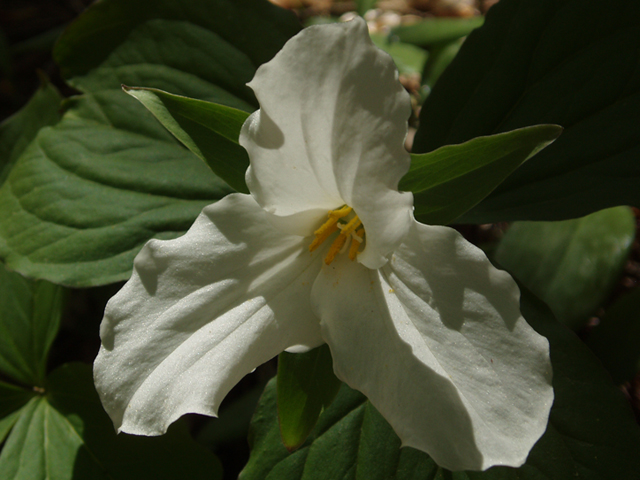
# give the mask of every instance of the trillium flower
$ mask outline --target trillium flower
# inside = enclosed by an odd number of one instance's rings
[[[519,289],[508,274],[494,268],[481,251],[448,227],[423,225],[413,218],[412,193],[398,192],[398,181],[409,169],[410,157],[404,147],[411,101],[399,82],[392,59],[372,45],[362,19],[342,24],[309,27],[288,42],[272,61],[260,67],[250,85],[262,107],[245,122],[240,139],[252,162],[245,176],[251,195],[233,194],[205,208],[185,236],[169,241],[150,240],[137,257],[132,278],[108,304],[101,328],[102,347],[95,363],[95,382],[103,403],[119,432],[157,436],[185,412],[214,415],[227,392],[245,375],[284,350],[301,351],[328,343],[338,378],[365,394],[396,431],[404,444],[427,452],[439,465],[452,469],[485,469],[493,465],[520,466],[545,429],[553,398],[548,343],[525,322],[519,310]]]

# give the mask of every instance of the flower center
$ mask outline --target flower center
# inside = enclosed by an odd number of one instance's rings
[[[328,266],[334,260],[338,253],[343,253],[348,249],[348,256],[353,261],[357,256],[360,247],[364,241],[364,228],[359,228],[362,223],[358,216],[354,215],[347,219],[354,209],[346,205],[338,209],[329,211],[328,214],[328,219],[319,229],[314,232],[315,238],[308,248],[311,253],[318,248],[325,240],[334,233],[340,230],[339,234],[334,240],[324,261]]]

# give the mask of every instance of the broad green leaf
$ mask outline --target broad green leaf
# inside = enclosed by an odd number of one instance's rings
[[[11,174],[0,190],[0,258],[21,274],[72,286],[95,286],[126,279],[130,275],[133,257],[150,238],[174,238],[186,231],[203,207],[232,191],[198,158],[181,146],[141,104],[122,92],[121,84],[148,86],[253,112],[258,107],[252,92],[246,85],[259,65],[270,59],[300,27],[294,15],[262,0],[105,0],[95,3],[70,25],[55,47],[54,55],[67,82],[85,94],[69,100],[62,120],[53,127],[42,129],[30,146],[19,157]]]
[[[574,329],[582,327],[606,299],[618,280],[628,257],[635,234],[635,217],[629,207],[616,207],[591,214],[583,218],[558,222],[515,222],[506,233],[495,251],[496,260],[549,306],[557,318]]]
[[[396,41],[389,41],[389,36],[378,33],[371,33],[370,36],[375,45],[389,54],[393,59],[400,74],[417,74],[421,73],[423,69],[428,56],[427,52],[423,49],[410,44]]]
[[[480,16],[465,18],[455,18],[439,17],[422,19],[418,22],[412,24],[399,26],[392,29],[391,34],[392,38],[396,38],[402,42],[411,44],[427,48],[436,45],[441,45],[450,43],[460,38],[468,35],[475,29],[481,26],[484,21],[484,17]]]
[[[60,103],[62,99],[57,90],[47,81],[43,79],[43,83],[30,100],[20,111],[0,124],[0,185],[2,185],[14,163],[42,127],[55,124],[60,119]]]
[[[249,158],[244,148],[239,145],[238,140],[241,128],[249,114],[241,110],[210,102],[174,95],[160,90],[122,86],[124,91],[142,103],[177,139],[202,160],[206,162],[215,173],[237,191],[248,192],[245,182],[245,172],[249,165]]]
[[[0,263],[0,375],[28,386],[42,386],[45,378],[47,358],[50,347],[58,332],[63,300],[63,288],[44,281],[31,281],[16,273],[9,272]]]
[[[279,355],[278,360],[277,392],[278,400],[278,415],[282,440],[285,446],[290,450],[295,450],[304,442],[315,425],[322,410],[329,406],[337,393],[341,383],[334,375],[331,355],[327,344],[305,353],[296,354],[284,352]]]
[[[487,137],[479,137],[462,144],[446,146],[426,154],[412,154],[412,161],[410,170],[400,183],[399,189],[414,192],[415,217],[420,221],[429,224],[447,224],[454,220],[482,200],[506,178],[529,158],[555,140],[563,130],[555,125],[539,125]]]
[[[461,143],[478,136],[494,134],[541,123],[557,124],[566,128],[560,139],[524,165],[482,202],[462,217],[461,222],[483,223],[512,220],[557,220],[579,217],[610,206],[640,204],[640,164],[637,160],[640,150],[640,58],[637,54],[640,44],[640,2],[621,0],[606,2],[575,0],[558,1],[502,0],[488,11],[484,25],[470,34],[457,55],[430,94],[421,111],[420,126],[414,141],[414,152],[429,152],[444,145]]]
[[[145,86],[253,111],[256,99],[246,84],[252,79],[256,68],[273,57],[288,39],[299,31],[300,27],[293,13],[279,8],[264,0],[140,0],[133,2],[126,0],[105,0],[95,3],[70,25],[58,42],[54,51],[54,58],[60,66],[64,78],[73,86],[84,92],[93,92],[105,89],[119,89],[121,84]]]
[[[598,326],[591,331],[586,343],[602,362],[616,383],[620,384],[633,378],[640,369],[640,309],[640,288],[636,287],[634,291],[621,297],[610,307],[606,311]]]
[[[69,101],[71,109],[55,127],[44,128],[16,164],[0,192],[0,253],[9,268],[26,275],[72,286],[91,286],[109,283],[129,278],[134,256],[149,238],[172,238],[185,233],[203,207],[230,192],[228,186],[214,175],[203,162],[182,147],[150,116],[138,116],[138,102],[119,91],[105,91],[94,95],[86,95]]]
[[[484,472],[450,472],[440,468],[424,453],[411,448],[400,448],[400,441],[387,423],[361,394],[343,385],[335,400],[321,416],[316,427],[303,447],[291,455],[279,441],[276,408],[276,387],[273,381],[267,387],[254,416],[250,438],[252,451],[249,463],[241,475],[242,480],[264,479],[271,480],[379,479],[412,480],[428,478],[470,480],[563,480],[574,478],[607,480],[611,478],[632,478],[640,467],[637,451],[640,446],[640,431],[621,392],[617,389],[592,353],[564,326],[556,322],[548,308],[524,289],[520,300],[523,314],[535,329],[549,338],[554,374],[555,399],[547,431],[533,449],[526,463],[520,468],[495,467]]]
[[[152,438],[123,435],[116,435],[111,422],[102,408],[93,386],[91,370],[87,365],[69,364],[54,371],[48,381],[46,394],[35,397],[21,411],[0,455],[0,477],[15,480],[67,480],[73,478],[99,480],[106,479],[137,480],[167,478],[181,478],[214,480],[222,478],[220,467],[216,459],[191,439],[185,429],[173,427],[165,436]]]
[[[29,402],[29,401],[36,393],[23,388],[0,381],[0,445],[1,445],[17,420],[20,414],[20,409]]]

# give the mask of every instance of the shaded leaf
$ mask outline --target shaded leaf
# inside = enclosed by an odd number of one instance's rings
[[[406,74],[408,75],[421,73],[428,56],[426,51],[413,45],[396,41],[390,41],[387,35],[376,33],[371,33],[370,36],[375,45],[389,54],[393,59],[400,74]]]
[[[36,135],[42,127],[55,124],[60,119],[60,103],[62,99],[57,90],[48,81],[44,80],[42,85],[35,93],[27,104],[18,112],[0,124],[0,186],[4,181],[16,160]]]
[[[414,141],[414,152],[429,152],[443,145],[460,143],[475,137],[503,132],[526,126],[543,123],[557,124],[566,128],[561,138],[526,164],[495,190],[490,196],[461,218],[461,222],[484,223],[509,220],[556,220],[578,217],[610,206],[640,204],[639,176],[640,130],[640,3],[620,0],[605,3],[589,0],[550,1],[506,0],[490,8],[483,26],[470,34],[456,57],[434,88],[421,110],[420,126]]]
[[[427,224],[445,224],[449,223],[474,206],[484,198],[509,175],[530,157],[548,145],[559,136],[563,129],[554,125],[539,125],[497,135],[477,138],[459,145],[446,146],[426,154],[412,154],[411,168],[399,184],[399,189],[414,192],[415,219]]]
[[[636,287],[634,291],[619,298],[606,312],[599,325],[591,331],[587,343],[602,362],[613,378],[615,382],[620,384],[633,378],[640,369],[640,322],[640,289]]]
[[[71,364],[54,371],[48,381],[46,396],[35,397],[22,409],[0,455],[0,478],[10,478],[14,480],[67,480],[71,478],[112,479],[148,479],[169,478],[222,479],[220,467],[215,458],[192,440],[184,428],[172,428],[165,436],[150,438],[116,434],[110,421],[101,406],[93,385],[90,367],[85,365]]]
[[[45,378],[47,358],[50,347],[58,332],[63,303],[63,288],[44,281],[31,281],[18,274],[7,271],[0,263],[0,375],[10,378],[24,385],[32,386],[37,385],[42,386]]]
[[[43,129],[16,164],[0,192],[0,253],[9,267],[23,274],[70,286],[92,286],[115,282],[129,277],[134,256],[150,238],[172,238],[185,233],[203,207],[230,192],[230,188],[210,171],[204,163],[178,144],[151,116],[137,116],[138,102],[119,91],[106,91],[99,94],[88,95],[69,101],[72,109],[57,126]]]
[[[302,444],[316,424],[322,410],[329,406],[337,393],[341,383],[333,373],[333,365],[331,355],[327,344],[305,353],[296,354],[284,352],[279,355],[278,360],[277,392],[278,400],[278,415],[282,440],[289,450],[294,450]]]
[[[35,394],[23,388],[0,381],[0,445],[4,441],[6,437],[12,429],[20,414],[20,409],[26,405]]]
[[[255,109],[255,98],[246,84],[252,79],[256,68],[272,58],[289,38],[297,33],[300,27],[293,13],[277,7],[264,0],[140,0],[133,2],[126,0],[104,0],[94,4],[69,26],[54,48],[54,57],[68,83],[84,92],[93,92],[105,89],[120,89],[120,84],[144,86],[240,108]]]
[[[403,42],[427,48],[436,45],[448,44],[460,38],[468,35],[475,29],[481,26],[484,21],[484,17],[479,16],[465,18],[441,17],[426,18],[412,24],[399,26],[392,29],[391,36]]]
[[[160,90],[122,86],[124,91],[141,102],[158,120],[166,128],[192,152],[208,164],[215,173],[237,191],[248,193],[244,177],[249,164],[249,159],[245,149],[239,145],[238,140],[241,128],[249,114],[243,111],[217,104],[170,94]]]
[[[500,264],[549,305],[558,319],[575,329],[582,327],[607,297],[617,282],[628,257],[635,234],[635,217],[629,207],[616,207],[591,214],[583,218],[558,222],[516,222],[508,230],[495,251],[495,258]]]

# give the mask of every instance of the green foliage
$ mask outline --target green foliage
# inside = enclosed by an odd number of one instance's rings
[[[58,369],[49,376],[44,394],[35,396],[21,409],[0,456],[0,478],[19,480],[49,479],[53,480],[82,479],[137,479],[178,478],[211,479],[222,478],[220,468],[213,456],[193,442],[186,430],[177,425],[162,437],[150,438],[116,434],[109,419],[103,410],[94,388],[90,367],[82,364],[69,364]]]
[[[123,87],[126,92],[141,102],[158,120],[166,128],[193,153],[208,164],[211,169],[237,191],[248,193],[244,178],[249,162],[248,154],[238,143],[238,138],[242,125],[248,116],[246,112],[222,105],[170,94],[160,90],[130,87]]]
[[[549,305],[558,319],[573,328],[581,328],[605,300],[618,280],[630,251],[635,234],[635,218],[629,207],[617,207],[592,214],[583,218],[558,222],[516,222],[510,227],[495,252],[495,258],[500,264]]]
[[[52,343],[58,332],[63,299],[63,288],[43,281],[31,281],[18,274],[9,272],[0,264],[0,371],[23,385],[43,385],[46,371],[47,356]]]
[[[390,41],[388,36],[380,33],[371,33],[370,36],[375,45],[379,48],[387,52],[393,59],[400,74],[415,74],[421,72],[428,57],[427,51],[410,44],[396,41]]]
[[[64,80],[80,94],[66,100],[46,81],[22,110],[0,125],[0,258],[17,274],[0,267],[0,479],[221,479],[219,460],[193,441],[181,421],[160,438],[116,435],[94,389],[89,365],[69,364],[47,372],[48,353],[59,330],[65,289],[47,282],[27,280],[24,275],[71,286],[96,286],[128,278],[137,251],[151,238],[172,239],[187,230],[203,207],[235,190],[247,192],[244,175],[249,159],[237,142],[241,125],[258,104],[247,82],[300,28],[294,15],[263,0],[106,0],[94,3],[64,33],[53,51]],[[392,56],[401,74],[423,73],[423,83],[434,88],[423,108],[413,150],[412,167],[399,186],[414,193],[416,219],[429,224],[523,220],[565,220],[621,204],[639,205],[640,101],[640,3],[627,0],[501,0],[484,19],[430,19],[394,29],[389,37],[372,35],[374,42]],[[630,380],[640,370],[640,289],[622,297],[610,308],[586,341],[597,357],[523,287],[521,300],[523,316],[550,341],[556,395],[548,429],[521,468],[495,467],[485,472],[449,472],[438,467],[425,453],[402,446],[392,428],[363,395],[337,382],[327,346],[302,354],[280,354],[277,380],[268,384],[251,423],[251,458],[241,479],[375,479],[543,480],[633,478],[640,469],[640,432],[616,384]],[[634,235],[634,217],[625,206],[562,222],[514,223],[497,248],[495,259],[541,297],[563,323],[578,329],[603,303],[619,278]],[[255,389],[230,408],[227,417],[199,431],[200,442],[212,450],[241,437],[256,397]],[[13,54],[50,43],[57,29],[13,48]],[[10,73],[9,48],[0,34],[0,69]],[[376,0],[357,0],[360,15],[376,5]]]
[[[95,4],[68,28],[58,42],[54,51],[54,58],[61,68],[64,78],[73,86],[85,92],[119,88],[121,84],[146,86],[240,108],[253,108],[255,101],[250,89],[245,84],[251,80],[257,66],[271,59],[287,40],[298,32],[300,28],[293,15],[262,0],[142,0],[131,2],[127,0],[105,0]],[[248,36],[239,32],[252,32]]]
[[[484,472],[449,472],[440,468],[425,454],[409,447],[400,449],[400,441],[391,428],[363,395],[343,385],[335,400],[321,416],[317,425],[302,448],[291,455],[278,440],[275,381],[268,385],[254,417],[251,431],[252,455],[240,478],[244,480],[261,479],[273,480],[386,479],[453,478],[463,480],[565,480],[569,478],[602,479],[632,477],[640,466],[640,462],[634,452],[640,447],[640,433],[622,396],[591,352],[565,327],[556,322],[548,308],[524,289],[521,300],[523,315],[534,328],[549,339],[554,372],[555,399],[547,431],[533,449],[525,465],[519,468],[495,467]]]
[[[212,479],[221,478],[222,473],[216,458],[196,444],[181,425],[174,426],[166,436],[154,438],[117,435],[110,420],[104,411],[94,387],[90,365],[66,364],[47,376],[46,368],[48,351],[58,331],[62,306],[63,288],[46,282],[27,280],[17,274],[8,272],[0,265],[0,378],[5,380],[0,382],[0,443],[4,442],[0,455],[0,478],[16,480],[48,479],[52,480],[83,479],[136,479],[181,478]]]
[[[599,326],[595,327],[590,333],[587,344],[595,353],[609,372],[617,384],[632,380],[635,375],[640,371],[640,350],[638,346],[640,342],[640,288],[636,287],[633,291],[619,298],[612,306],[608,308]]]
[[[107,0],[95,3],[69,27],[57,43],[54,55],[67,82],[85,94],[68,101],[61,122],[42,130],[22,153],[0,191],[0,257],[13,269],[25,275],[73,286],[94,286],[125,279],[130,275],[133,258],[149,238],[175,238],[187,230],[202,208],[232,191],[202,161],[181,146],[142,105],[121,92],[121,84],[142,84],[249,111],[257,108],[254,96],[246,85],[260,64],[270,59],[299,28],[294,16],[264,1],[242,0],[150,0],[140,1]],[[246,155],[228,158],[231,170],[239,171],[246,162]],[[237,35],[241,31],[251,31],[251,35]]]
[[[60,105],[62,98],[56,89],[44,79],[43,83],[24,108],[14,115],[0,124],[0,186],[4,182],[16,160],[33,139],[41,128],[57,123],[60,117]]]
[[[418,22],[408,25],[404,25],[394,28],[391,33],[392,36],[402,42],[426,48],[430,48],[434,46],[448,44],[468,35],[475,29],[481,26],[484,22],[484,17],[480,16],[465,18],[432,17],[423,19]]]
[[[294,450],[303,444],[309,434],[314,427],[322,410],[329,406],[337,393],[341,383],[334,375],[331,355],[327,344],[302,354],[294,354],[283,352],[278,359],[277,393],[278,401],[278,416],[282,441],[289,450]]]
[[[561,138],[518,170],[487,198],[464,216],[460,221],[478,223],[512,220],[554,220],[578,217],[609,206],[640,203],[638,184],[639,170],[637,159],[639,153],[637,139],[640,135],[640,82],[637,51],[640,46],[640,3],[621,0],[605,3],[589,0],[550,1],[506,0],[492,7],[483,26],[470,34],[460,51],[431,93],[421,111],[421,123],[414,142],[414,152],[429,152],[443,145],[461,143],[478,136],[494,134],[540,123],[558,124],[566,128]]]
[[[529,158],[555,140],[563,130],[559,127],[554,125],[541,125],[492,136],[476,138],[460,145],[446,146],[426,154],[412,154],[412,161],[410,170],[401,181],[399,186],[400,190],[412,191],[414,195],[415,215],[417,220],[427,224],[448,224],[482,200],[508,176]]]
[[[20,157],[0,192],[0,253],[9,267],[24,274],[71,286],[93,286],[129,278],[134,256],[149,238],[172,238],[186,231],[202,208],[231,191],[201,161],[176,143],[169,133],[157,127],[155,118],[139,116],[137,102],[119,91],[106,91],[69,100],[70,111],[56,127],[43,129]],[[155,130],[153,138],[146,133]]]

